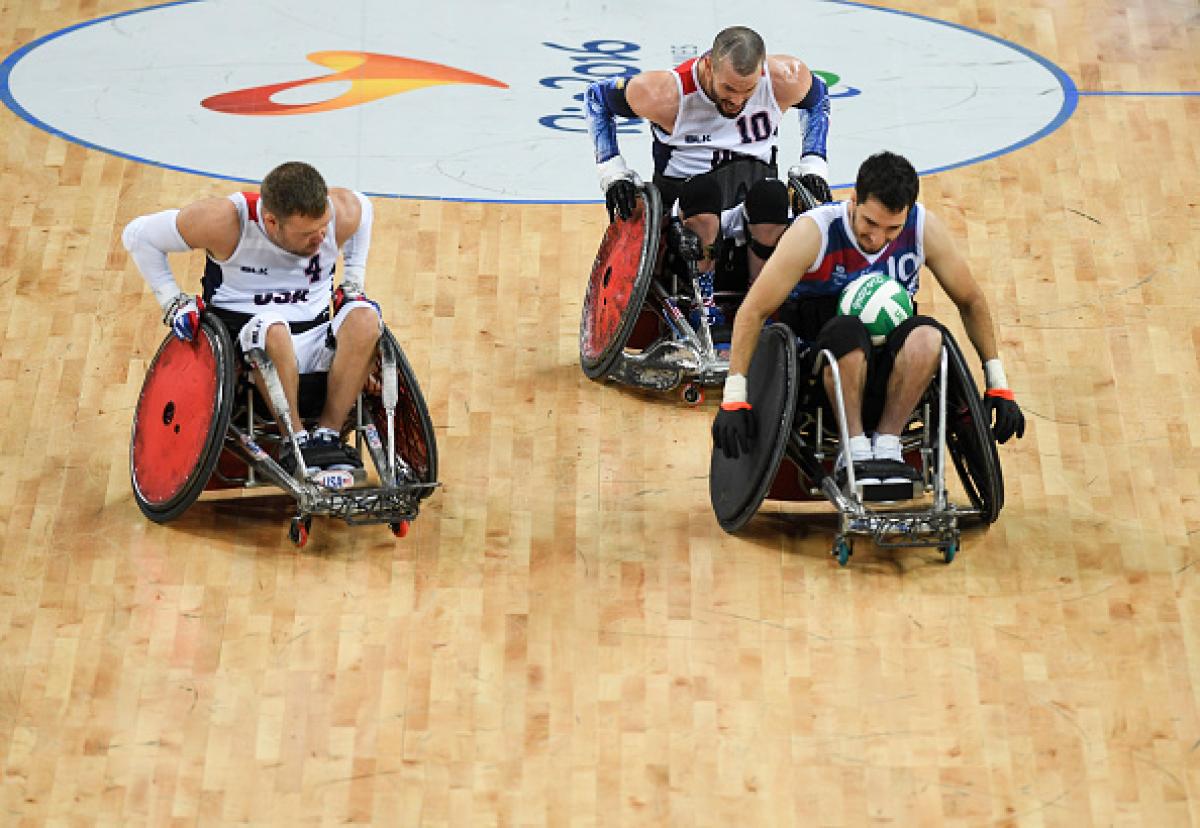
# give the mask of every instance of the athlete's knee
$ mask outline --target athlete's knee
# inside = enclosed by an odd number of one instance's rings
[[[382,324],[381,318],[376,308],[364,302],[361,306],[346,308],[333,334],[339,342],[351,340],[368,345],[374,345],[378,340],[381,334]]]
[[[239,343],[243,352],[248,354],[256,350],[273,353],[277,355],[293,352],[290,330],[287,321],[276,311],[265,311],[255,315],[244,325],[239,333]]]
[[[786,225],[789,218],[789,210],[787,189],[783,182],[776,179],[763,179],[754,184],[747,193],[744,206],[748,222],[751,226],[762,224],[769,225]]]
[[[718,219],[722,211],[721,194],[720,187],[712,177],[707,175],[697,175],[684,182],[681,188],[679,199],[680,214],[685,220],[703,214],[712,215]]]
[[[844,316],[838,315],[826,322],[819,333],[815,344],[820,349],[829,350],[838,361],[852,353],[858,353],[864,360],[871,347],[870,335],[861,319],[856,316]]]
[[[890,343],[898,358],[919,359],[923,361],[936,358],[940,352],[943,341],[942,329],[938,323],[930,317],[918,315],[905,320],[896,330],[893,336],[894,342]]]

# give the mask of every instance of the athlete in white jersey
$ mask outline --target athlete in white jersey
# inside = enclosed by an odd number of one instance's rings
[[[638,176],[628,167],[617,148],[615,116],[636,117],[650,121],[654,142],[655,182],[668,209],[677,201],[684,225],[697,235],[707,256],[698,263],[702,292],[711,292],[716,245],[721,236],[721,211],[745,203],[748,278],[752,282],[790,220],[787,189],[776,177],[777,131],[786,109],[797,107],[805,135],[802,157],[792,171],[820,201],[830,201],[826,158],[829,100],[825,82],[796,57],[767,54],[762,38],[750,28],[737,26],[718,32],[710,51],[670,71],[649,71],[627,78],[607,78],[590,85],[586,95],[588,122],[601,184],[611,216],[628,218],[636,207]]]
[[[654,141],[655,175],[676,179],[684,179],[709,172],[738,157],[752,158],[772,167],[776,165],[778,127],[782,119],[783,110],[773,88],[770,71],[761,71],[753,88],[734,118],[726,114],[719,100],[712,99],[702,85],[702,70],[712,71],[712,52],[687,61],[668,74],[675,85],[678,104],[672,128],[668,130],[655,122],[650,125]],[[783,58],[769,57],[768,66],[779,63]]]
[[[300,444],[305,470],[361,468],[357,450],[340,442],[340,429],[369,374],[382,325],[378,307],[364,295],[365,268],[373,216],[371,202],[355,191],[328,187],[316,169],[301,162],[288,162],[269,172],[258,193],[239,193],[226,198],[209,198],[182,208],[139,217],[127,226],[121,238],[164,310],[164,321],[180,339],[190,340],[197,334],[200,312],[208,305],[229,328],[245,355],[263,351],[278,373],[291,412],[290,426]],[[204,249],[208,256],[201,299],[182,293],[169,267],[167,253]],[[300,420],[298,400],[299,374],[328,373],[326,399],[314,433],[310,436]],[[301,464],[283,440],[279,462],[292,473]],[[344,268],[341,288],[332,290],[338,252],[342,251]],[[263,388],[263,379],[255,368],[255,379]],[[330,319],[331,299],[336,313]]]

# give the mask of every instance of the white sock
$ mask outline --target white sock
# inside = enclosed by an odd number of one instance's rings
[[[853,436],[849,440],[851,457],[853,461],[860,461],[873,459],[872,448],[870,439],[864,434]]]
[[[338,431],[334,429],[325,427],[320,427],[316,429],[314,436],[318,438],[328,438],[336,441],[340,441],[340,435]]]
[[[881,460],[892,460],[903,462],[900,439],[898,435],[877,433],[874,437],[872,451],[874,459]]]
[[[308,441],[310,436],[308,431],[305,429],[300,429],[294,433],[297,443],[302,446]]]

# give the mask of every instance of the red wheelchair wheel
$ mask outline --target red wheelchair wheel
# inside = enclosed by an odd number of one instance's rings
[[[427,406],[413,371],[403,351],[391,331],[384,327],[382,347],[392,347],[396,353],[398,388],[399,394],[395,416],[395,455],[411,468],[416,479],[412,482],[429,483],[437,482],[438,462],[436,439]],[[385,447],[387,439],[387,414],[380,396],[372,395],[366,397],[367,409]],[[432,494],[433,488],[427,488],[420,493],[422,499]]]
[[[194,341],[185,343],[168,333],[149,368],[134,413],[130,450],[131,486],[140,510],[154,522],[168,522],[183,513],[202,492],[219,458],[232,411],[235,366],[232,341],[222,322],[206,316]]]
[[[661,233],[662,212],[660,196],[652,183],[640,187],[638,205],[630,219],[611,222],[606,231],[593,265],[583,305],[579,341],[581,367],[588,378],[597,380],[605,377],[624,348],[638,320],[653,275]]]

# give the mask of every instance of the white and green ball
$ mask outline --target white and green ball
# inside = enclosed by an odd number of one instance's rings
[[[858,316],[865,325],[874,345],[882,344],[889,333],[913,314],[912,300],[906,288],[897,281],[884,274],[877,273],[860,276],[843,289],[838,302],[838,315]]]

